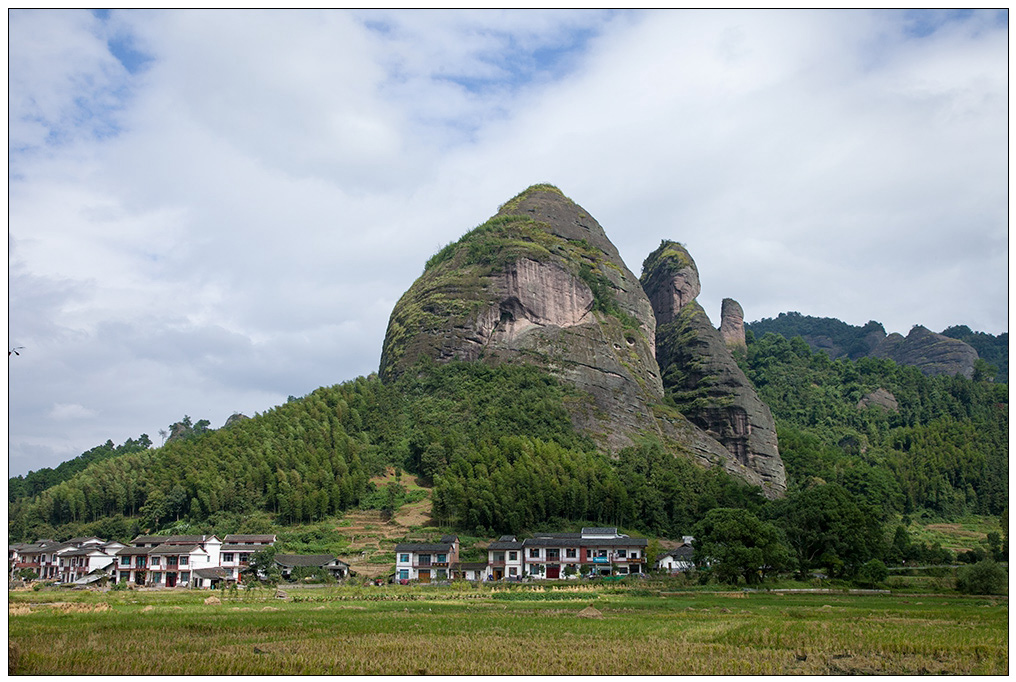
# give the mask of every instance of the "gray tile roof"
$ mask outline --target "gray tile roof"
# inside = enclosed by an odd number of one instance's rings
[[[488,550],[522,550],[524,543],[521,541],[497,541],[489,543]]]
[[[453,547],[452,543],[401,543],[396,545],[395,552],[439,552],[450,553]]]
[[[452,570],[485,570],[489,565],[485,562],[465,562],[452,565]]]
[[[224,543],[221,547],[221,552],[257,552],[267,549],[267,545],[230,543]]]
[[[617,535],[618,531],[617,527],[584,527],[581,532],[584,535]]]
[[[195,550],[203,551],[199,544],[169,544],[167,543],[153,548],[149,548],[149,555],[176,555],[189,554]]]
[[[226,534],[222,540],[225,543],[246,544],[265,543],[274,543],[278,537],[273,534]]]
[[[331,555],[280,555],[275,555],[275,562],[281,566],[290,567],[322,567],[333,562],[340,565],[348,567],[349,565]]]
[[[631,538],[627,537],[617,538],[553,538],[542,537],[524,540],[525,547],[626,547],[645,547],[649,544],[646,538]]]
[[[166,542],[169,536],[139,535],[132,540],[131,544],[135,545],[144,544],[160,544]]]

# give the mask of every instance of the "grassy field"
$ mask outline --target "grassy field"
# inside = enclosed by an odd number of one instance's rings
[[[13,674],[182,674],[227,675],[366,674],[612,674],[899,674],[936,673],[999,675],[1008,673],[1008,599],[917,595],[857,595],[842,593],[754,593],[660,592],[652,590],[584,586],[552,591],[514,590],[501,592],[467,587],[336,587],[289,590],[291,601],[277,600],[272,591],[241,592],[219,604],[204,604],[209,592],[186,591],[89,593],[52,591],[9,593],[9,672]]]

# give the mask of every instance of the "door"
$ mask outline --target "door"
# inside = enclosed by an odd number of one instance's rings
[[[493,579],[498,582],[504,578],[504,573],[503,569],[499,569],[495,568],[493,571]]]
[[[546,571],[547,572],[546,577],[549,579],[556,579],[560,577],[560,565],[548,565]]]
[[[177,573],[166,573],[166,587],[175,587],[177,582]]]
[[[419,578],[419,582],[423,583],[427,583],[431,582],[431,573],[429,569],[421,569],[418,573]]]

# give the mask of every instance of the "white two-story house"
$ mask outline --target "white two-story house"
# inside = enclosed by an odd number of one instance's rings
[[[523,575],[524,555],[524,543],[517,540],[515,536],[502,536],[498,541],[490,543],[488,547],[488,569],[482,579],[497,580],[507,579],[512,580],[519,580]]]
[[[401,543],[396,545],[396,580],[411,580],[426,583],[433,581],[450,579],[452,563],[458,563],[459,543],[457,536],[444,536],[439,543]]]

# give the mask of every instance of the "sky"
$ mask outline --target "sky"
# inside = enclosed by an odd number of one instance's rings
[[[55,465],[101,443],[157,434],[186,415],[219,427],[236,411],[250,416],[312,391],[376,371],[389,314],[431,254],[496,213],[500,204],[534,183],[552,182],[599,221],[633,273],[663,238],[684,243],[696,261],[703,287],[699,300],[718,326],[722,298],[738,299],[749,322],[791,310],[861,325],[873,319],[904,335],[917,323],[937,332],[957,323],[992,334],[1008,332],[1008,19],[1006,11],[85,11],[9,11],[8,344],[8,431],[10,476]]]

